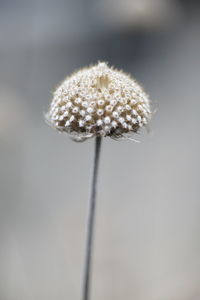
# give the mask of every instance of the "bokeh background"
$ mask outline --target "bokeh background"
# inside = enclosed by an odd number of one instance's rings
[[[133,75],[151,96],[153,107],[158,110],[151,123],[151,134],[143,133],[137,137],[142,143],[112,141],[108,138],[104,139],[101,160],[98,195],[98,206],[93,267],[92,299],[117,300],[125,299],[146,300],[200,300],[200,221],[199,152],[200,100],[199,96],[200,78],[200,8],[199,1],[187,0],[39,0],[0,0],[0,237],[0,300],[49,300],[80,299],[82,280],[85,243],[85,230],[94,141],[92,140],[79,144],[72,141],[64,134],[58,134],[45,124],[43,114],[47,111],[55,86],[74,70],[102,60]]]

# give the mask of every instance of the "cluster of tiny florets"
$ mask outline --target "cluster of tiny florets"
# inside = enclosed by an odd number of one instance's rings
[[[117,138],[131,132],[137,132],[143,126],[147,124],[150,118],[151,114],[148,96],[145,93],[137,82],[124,73],[108,67],[107,63],[100,63],[89,68],[81,70],[77,72],[67,79],[56,89],[47,117],[50,124],[55,128],[60,131],[69,133],[83,139],[94,136],[109,136]]]

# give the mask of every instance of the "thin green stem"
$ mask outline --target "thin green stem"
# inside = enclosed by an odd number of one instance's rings
[[[96,194],[97,184],[98,172],[100,155],[101,145],[101,137],[96,137],[95,142],[95,147],[94,160],[92,177],[91,190],[89,208],[89,212],[87,228],[86,252],[85,262],[85,266],[83,282],[83,289],[82,300],[89,300],[90,298],[91,273],[92,253],[93,248],[94,230],[95,219],[96,203]]]

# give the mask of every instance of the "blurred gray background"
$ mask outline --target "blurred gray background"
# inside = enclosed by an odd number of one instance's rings
[[[85,230],[93,153],[94,139],[80,144],[71,141],[66,134],[58,134],[45,124],[43,115],[47,110],[52,97],[52,92],[59,82],[76,69],[103,60],[130,73],[142,83],[158,110],[151,123],[152,134],[143,133],[136,137],[143,143],[117,142],[105,137],[103,144],[100,170],[92,289],[92,299],[101,300],[133,299],[138,300],[200,300],[200,212],[199,161],[200,59],[200,10],[199,1],[167,0],[25,0],[0,0],[0,7],[0,290],[0,300],[49,300],[80,299],[82,280],[85,243]]]

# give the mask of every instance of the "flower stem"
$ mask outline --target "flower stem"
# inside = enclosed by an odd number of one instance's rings
[[[89,300],[90,298],[90,294],[91,272],[92,253],[93,245],[94,227],[95,219],[96,197],[97,180],[98,174],[99,160],[100,156],[101,142],[101,137],[96,137],[95,142],[95,147],[94,160],[92,177],[91,190],[89,208],[89,212],[87,228],[86,252],[85,262],[85,266],[83,282],[83,289],[82,300]]]

